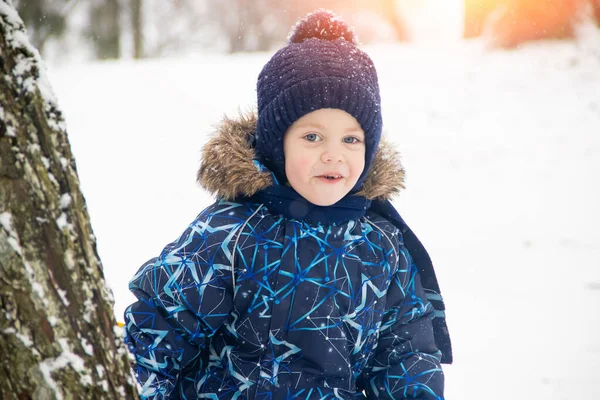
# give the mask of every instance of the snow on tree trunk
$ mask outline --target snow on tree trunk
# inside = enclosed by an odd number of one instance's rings
[[[24,27],[10,0],[0,0],[0,310],[0,398],[4,400],[19,399],[137,399],[136,385],[123,341],[121,328],[116,327],[112,306],[112,294],[106,286],[84,198],[81,192],[75,165],[66,133],[64,121],[46,77],[45,68],[36,49],[29,44]]]

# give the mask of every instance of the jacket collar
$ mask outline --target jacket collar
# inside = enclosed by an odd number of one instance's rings
[[[248,112],[235,119],[226,117],[221,122],[212,136],[202,149],[202,161],[197,174],[198,183],[209,192],[224,200],[231,200],[241,197],[250,197],[261,191],[277,184],[274,175],[256,161],[256,154],[250,143],[256,129],[257,116],[255,112]],[[400,161],[400,154],[382,137],[379,147],[366,180],[361,190],[353,194],[369,200],[389,200],[400,192],[404,187],[404,179],[405,173]]]

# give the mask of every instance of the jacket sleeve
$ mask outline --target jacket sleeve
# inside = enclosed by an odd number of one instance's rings
[[[441,352],[436,348],[432,324],[434,309],[427,299],[416,266],[405,248],[400,246],[399,259],[399,268],[392,278],[387,294],[386,309],[383,318],[377,345],[373,358],[359,379],[359,385],[363,387],[367,399],[412,399],[443,400],[444,377],[440,362]]]
[[[136,361],[138,381],[141,387],[140,394],[141,399],[180,399],[177,381],[181,370],[194,361],[201,362],[201,353],[206,341],[223,325],[232,307],[231,271],[228,251],[217,251],[223,244],[218,242],[220,235],[213,234],[217,229],[211,226],[201,214],[178,239],[164,248],[159,257],[151,259],[142,266],[130,282],[129,287],[138,300],[125,310],[126,342]]]

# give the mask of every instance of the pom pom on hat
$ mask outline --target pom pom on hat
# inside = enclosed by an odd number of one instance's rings
[[[300,43],[308,39],[314,38],[332,41],[340,38],[345,40],[354,45],[358,45],[358,39],[352,28],[351,28],[338,16],[331,11],[323,9],[320,9],[308,14],[297,22],[290,32],[287,39],[289,44],[294,43]]]

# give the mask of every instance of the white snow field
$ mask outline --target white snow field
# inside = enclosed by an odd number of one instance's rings
[[[367,47],[379,70],[385,131],[400,149],[407,172],[407,188],[394,203],[431,253],[445,299],[454,348],[455,364],[446,367],[448,400],[563,400],[600,399],[600,40],[579,42],[542,42],[508,52],[484,50],[481,41],[435,46],[429,43]],[[270,53],[228,56],[202,55],[184,58],[137,62],[108,62],[50,68],[50,79],[66,117],[68,131],[108,283],[114,292],[117,320],[122,320],[123,309],[135,299],[126,289],[130,278],[144,261],[159,254],[164,245],[175,239],[212,199],[194,183],[202,145],[224,113],[233,115],[254,105],[256,76]]]

